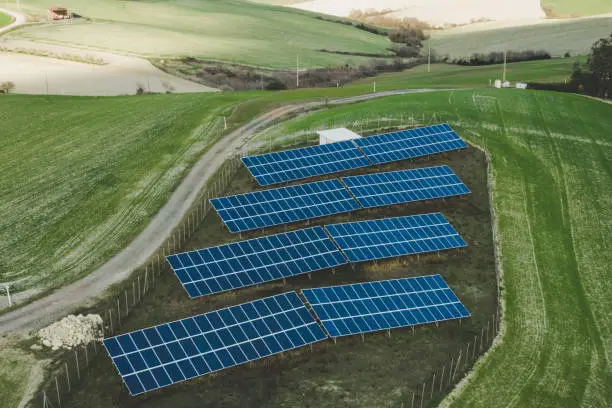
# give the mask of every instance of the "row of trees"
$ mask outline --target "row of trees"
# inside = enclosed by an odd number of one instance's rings
[[[581,64],[577,61],[574,65],[572,75],[569,82],[561,84],[530,83],[530,87],[536,89],[551,90],[581,93],[602,98],[612,99],[612,34],[607,38],[603,38],[594,43],[589,56],[586,70],[583,70]]]

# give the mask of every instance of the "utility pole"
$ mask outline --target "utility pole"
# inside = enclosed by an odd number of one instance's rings
[[[297,55],[296,62],[296,85],[299,89],[299,50]]]
[[[373,84],[373,93],[376,93],[376,81],[374,81]]]
[[[503,83],[507,82],[506,81],[506,74],[507,56],[507,50],[504,50],[504,56],[503,73],[503,78],[502,85],[503,87]]]
[[[431,33],[430,36],[428,40],[428,65],[427,72],[430,73],[431,71]]]

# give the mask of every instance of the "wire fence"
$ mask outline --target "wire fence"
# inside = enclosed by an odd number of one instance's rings
[[[240,166],[240,156],[232,156],[220,167],[200,194],[195,202],[179,224],[173,231],[168,238],[149,259],[143,267],[134,272],[130,278],[113,290],[113,295],[91,312],[101,314],[103,338],[110,337],[117,334],[134,311],[153,289],[162,273],[172,271],[165,260],[166,255],[180,252],[212,209],[209,199],[221,195],[226,189]],[[42,388],[42,392],[29,404],[34,407],[62,407],[72,392],[83,380],[87,375],[92,359],[104,349],[103,345],[95,341],[62,353],[53,364],[53,373],[47,380]]]
[[[241,157],[269,151],[278,146],[252,138],[241,150],[239,155],[228,158],[212,177],[182,220],[167,239],[140,269],[132,274],[131,278],[119,285],[114,291],[114,295],[96,308],[103,321],[103,337],[111,337],[118,333],[132,313],[154,288],[162,273],[172,271],[164,258],[168,255],[179,252],[197,230],[212,208],[209,199],[220,196],[228,187],[236,173],[241,167]],[[498,333],[500,328],[499,310],[487,320],[479,333],[437,370],[418,389],[403,395],[401,408],[422,408],[441,400],[473,366],[476,361],[489,349]],[[105,347],[96,341],[65,352],[53,362],[53,374],[47,379],[38,396],[31,401],[30,406],[35,407],[52,408],[64,406],[73,390],[79,386],[87,375],[90,367],[90,363]],[[359,131],[362,135],[388,128],[422,126],[431,123],[440,123],[441,119],[436,114],[431,117],[410,115],[402,115],[395,117],[381,116],[356,120],[334,121],[326,124],[321,130],[336,126],[346,126]],[[313,130],[303,138],[296,135],[285,140],[284,145],[307,145],[316,142],[312,139]]]

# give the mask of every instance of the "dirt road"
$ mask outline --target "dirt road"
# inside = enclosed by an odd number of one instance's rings
[[[25,24],[26,20],[25,15],[12,11],[6,9],[0,8],[0,12],[10,15],[14,18],[14,21],[10,24],[4,27],[0,28],[0,34],[1,34],[10,30],[11,30],[17,26]]]
[[[108,287],[125,279],[157,250],[182,219],[193,203],[206,182],[226,159],[228,154],[243,146],[253,133],[274,121],[290,113],[308,107],[320,106],[322,102],[310,102],[302,104],[285,106],[266,113],[227,135],[211,147],[198,161],[176,189],[169,200],[143,231],[126,248],[85,278],[66,286],[47,296],[9,313],[0,316],[0,333],[28,330],[38,328],[55,320],[101,295]],[[328,101],[331,104],[342,104],[393,95],[441,91],[422,89],[384,92]]]

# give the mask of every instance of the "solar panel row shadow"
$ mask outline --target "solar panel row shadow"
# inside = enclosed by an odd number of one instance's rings
[[[354,142],[368,158],[372,163],[377,164],[403,160],[416,157],[424,156],[467,147],[466,143],[457,134],[448,124],[432,126],[400,131],[363,138],[354,140]]]
[[[465,242],[440,212],[430,214],[335,224],[325,226],[330,235],[337,245],[351,262],[356,262],[429,252],[467,246]]]
[[[346,259],[329,238],[321,226],[284,233],[168,256],[167,260],[191,298],[197,297],[258,284],[336,266],[347,263]]]
[[[323,181],[220,198],[211,199],[212,204],[225,224],[231,232],[238,232],[261,228],[355,210],[361,207],[338,180]]]
[[[132,396],[179,382],[289,350],[325,339],[325,334],[294,291],[278,295],[137,331],[105,339],[103,344]]]
[[[379,173],[342,178],[343,182],[364,208],[369,208],[425,200],[468,194],[471,192],[448,166],[435,167]]]
[[[356,334],[462,318],[471,316],[468,311],[440,275],[392,280],[301,290],[303,294],[326,330],[331,337],[337,337]]]
[[[242,161],[260,185],[265,186],[278,183],[295,180],[363,167],[372,165],[369,161],[351,141],[340,142],[314,146],[242,158]]]

